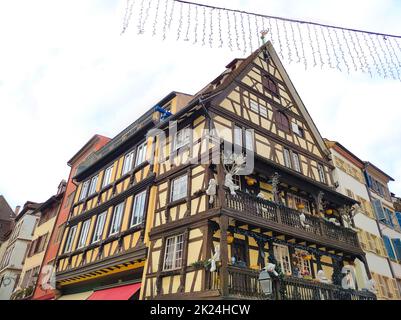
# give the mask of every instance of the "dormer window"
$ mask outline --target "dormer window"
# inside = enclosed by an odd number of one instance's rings
[[[276,124],[278,128],[279,129],[288,133],[290,132],[289,121],[288,117],[283,113],[285,112],[279,111],[277,110],[275,113],[275,118]]]

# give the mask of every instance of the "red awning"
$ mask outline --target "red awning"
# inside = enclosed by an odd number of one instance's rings
[[[95,291],[87,300],[127,300],[139,290],[141,286],[141,283],[137,283],[135,284],[125,285],[112,288]]]

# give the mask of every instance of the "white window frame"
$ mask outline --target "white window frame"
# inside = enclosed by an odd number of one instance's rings
[[[132,169],[133,163],[134,151],[132,151],[128,153],[124,156],[124,158],[122,171],[122,175],[124,175],[131,171]]]
[[[146,190],[135,195],[133,203],[131,216],[130,227],[133,227],[142,223],[144,218],[145,212],[145,206],[147,193]]]
[[[187,191],[188,183],[188,176],[189,175],[185,174],[183,175],[173,179],[171,182],[170,201],[174,202],[182,199],[187,197],[188,193]],[[178,183],[181,183],[185,185],[178,185]]]
[[[105,221],[106,221],[107,211],[100,213],[97,217],[94,232],[92,242],[93,243],[99,242],[102,238],[103,233],[104,229]]]
[[[135,167],[141,164],[146,161],[147,145],[147,141],[146,141],[141,144],[137,146],[136,151]]]
[[[77,229],[77,228],[76,224],[75,226],[71,227],[68,233],[65,246],[64,253],[68,253],[71,252]]]
[[[293,168],[296,171],[301,173],[301,165],[299,155],[298,153],[292,152]]]
[[[83,182],[79,198],[79,201],[82,200],[87,197],[88,192],[89,190],[90,180],[85,180],[87,181]]]
[[[109,237],[110,236],[117,234],[120,231],[122,219],[124,211],[125,203],[123,202],[121,202],[114,207],[113,212],[112,221],[111,221]]]
[[[283,151],[284,162],[285,166],[292,169],[292,165],[291,158],[290,150],[286,148],[284,148]]]
[[[91,219],[86,219],[82,224],[80,235],[78,242],[77,249],[79,249],[83,247],[85,247],[88,236],[90,226],[91,222]]]
[[[268,112],[267,107],[264,106],[258,103],[253,100],[250,99],[249,105],[251,110],[254,112],[258,113],[261,116],[268,118]]]
[[[187,127],[183,128],[177,132],[174,138],[174,151],[176,151],[190,144],[191,132],[191,131],[188,125]]]
[[[99,175],[97,175],[93,176],[90,180],[90,183],[88,192],[88,196],[89,196],[93,195],[96,191],[97,184]]]
[[[325,183],[326,183],[326,179],[325,172],[324,168],[322,164],[318,164],[318,170],[320,182]]]
[[[274,244],[274,254],[277,261],[280,265],[282,271],[285,275],[292,274],[291,261],[289,253],[289,248],[286,246],[278,244]]]
[[[104,175],[102,183],[102,188],[103,188],[109,185],[111,180],[112,171],[113,169],[113,165],[109,166],[109,167],[105,169]]]
[[[183,256],[184,242],[184,234],[173,236],[166,239],[166,242],[164,254],[163,270],[166,271],[174,270],[178,269],[182,267]]]
[[[302,266],[302,270],[299,270],[300,273],[302,273],[306,268],[310,276],[312,275],[312,269],[311,265],[310,260],[306,260],[302,257],[300,257],[300,259]],[[295,252],[295,253],[300,252],[298,253],[303,253],[307,255],[309,255],[310,254],[306,251],[301,249],[297,249],[296,247]]]

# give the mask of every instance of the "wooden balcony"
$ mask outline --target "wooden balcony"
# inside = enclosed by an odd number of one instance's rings
[[[362,253],[356,233],[352,230],[336,225],[318,217],[307,214],[305,223],[307,227],[301,224],[299,211],[241,192],[237,192],[237,195],[232,195],[226,190],[224,207],[228,213],[236,219],[254,225],[268,228],[274,231],[316,243],[342,251],[343,250],[358,254]]]
[[[300,278],[286,277],[281,280],[273,280],[273,293],[271,297],[267,297],[262,291],[259,281],[259,271],[251,269],[238,267],[230,265],[228,267],[228,288],[229,298],[240,299],[254,299],[293,300],[376,300],[376,296],[370,292],[351,290],[346,290],[338,286]],[[219,274],[215,272],[211,274],[210,290],[220,290]]]

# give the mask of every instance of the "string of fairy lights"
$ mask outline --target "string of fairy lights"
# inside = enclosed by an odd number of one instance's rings
[[[346,72],[362,72],[373,76],[377,75],[384,78],[401,80],[401,36],[353,29],[312,22],[273,16],[179,0],[126,0],[125,14],[123,18],[122,33],[126,32],[131,22],[136,22],[133,26],[138,34],[142,35],[148,32],[155,37],[160,36],[164,40],[173,35],[177,41],[185,41],[197,45],[222,48],[227,47],[233,51],[240,51],[245,55],[251,52],[268,40],[272,43],[281,58],[289,63],[302,63],[306,69],[310,67],[331,68]]]

